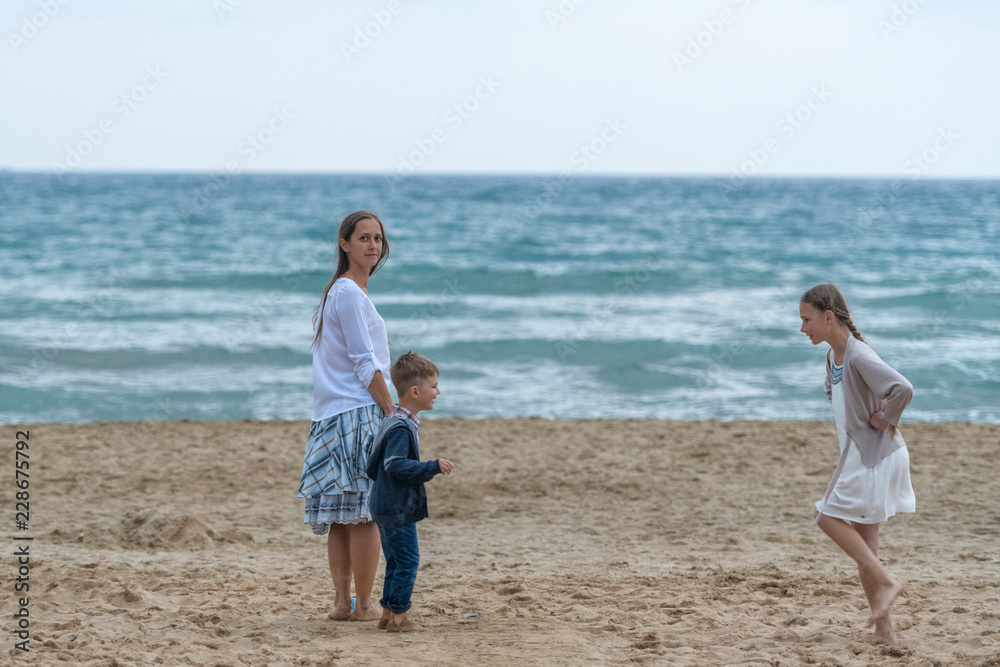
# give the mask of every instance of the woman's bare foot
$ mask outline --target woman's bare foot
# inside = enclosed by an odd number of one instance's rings
[[[874,625],[880,620],[887,617],[892,605],[903,589],[903,585],[899,581],[890,578],[891,584],[880,589],[873,594],[871,603],[872,611],[866,623],[867,628]]]
[[[350,603],[349,601],[346,605],[338,605],[328,614],[328,618],[335,621],[345,621],[349,619],[352,613]]]
[[[350,613],[349,618],[350,621],[368,621],[379,620],[382,616],[382,609],[374,606],[362,607],[360,605],[356,605],[354,611]]]

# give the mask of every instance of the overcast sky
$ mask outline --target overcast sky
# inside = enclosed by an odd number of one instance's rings
[[[372,2],[258,0],[6,0],[0,6],[0,167],[17,170],[289,171],[316,172],[562,172],[666,174],[862,175],[1000,178],[1000,2],[990,0],[400,0]]]

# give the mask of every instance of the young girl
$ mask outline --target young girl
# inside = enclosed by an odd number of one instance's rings
[[[884,363],[866,343],[852,322],[845,300],[835,285],[823,283],[808,290],[800,300],[801,331],[807,335],[813,344],[828,343],[825,391],[832,404],[841,452],[840,460],[822,500],[816,503],[815,522],[832,540],[857,562],[860,577],[871,611],[867,624],[876,628],[866,639],[873,643],[894,644],[896,640],[890,617],[890,607],[902,590],[902,584],[889,575],[877,557],[879,524],[898,512],[915,512],[915,500],[910,481],[908,452],[897,425],[902,412],[912,398],[912,386],[904,377]]]

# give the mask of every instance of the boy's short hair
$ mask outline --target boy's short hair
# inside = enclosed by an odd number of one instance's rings
[[[392,382],[397,391],[397,395],[401,397],[407,393],[410,387],[422,384],[427,378],[439,375],[439,369],[435,364],[422,355],[411,350],[399,357],[389,370]]]

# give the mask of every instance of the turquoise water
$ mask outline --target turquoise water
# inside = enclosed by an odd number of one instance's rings
[[[1000,422],[1000,183],[984,181],[756,180],[735,188],[729,179],[508,177],[244,176],[226,180],[208,175],[82,175],[0,174],[0,422],[199,419],[308,419],[311,410],[310,319],[331,272],[337,220],[359,207],[375,210],[385,221],[392,256],[370,283],[370,294],[388,324],[394,357],[412,347],[434,359],[443,371],[436,415],[722,419],[830,419],[823,390],[823,352],[798,332],[798,297],[815,282],[836,281],[848,297],[857,326],[881,355],[915,384],[916,395],[904,419]]]

